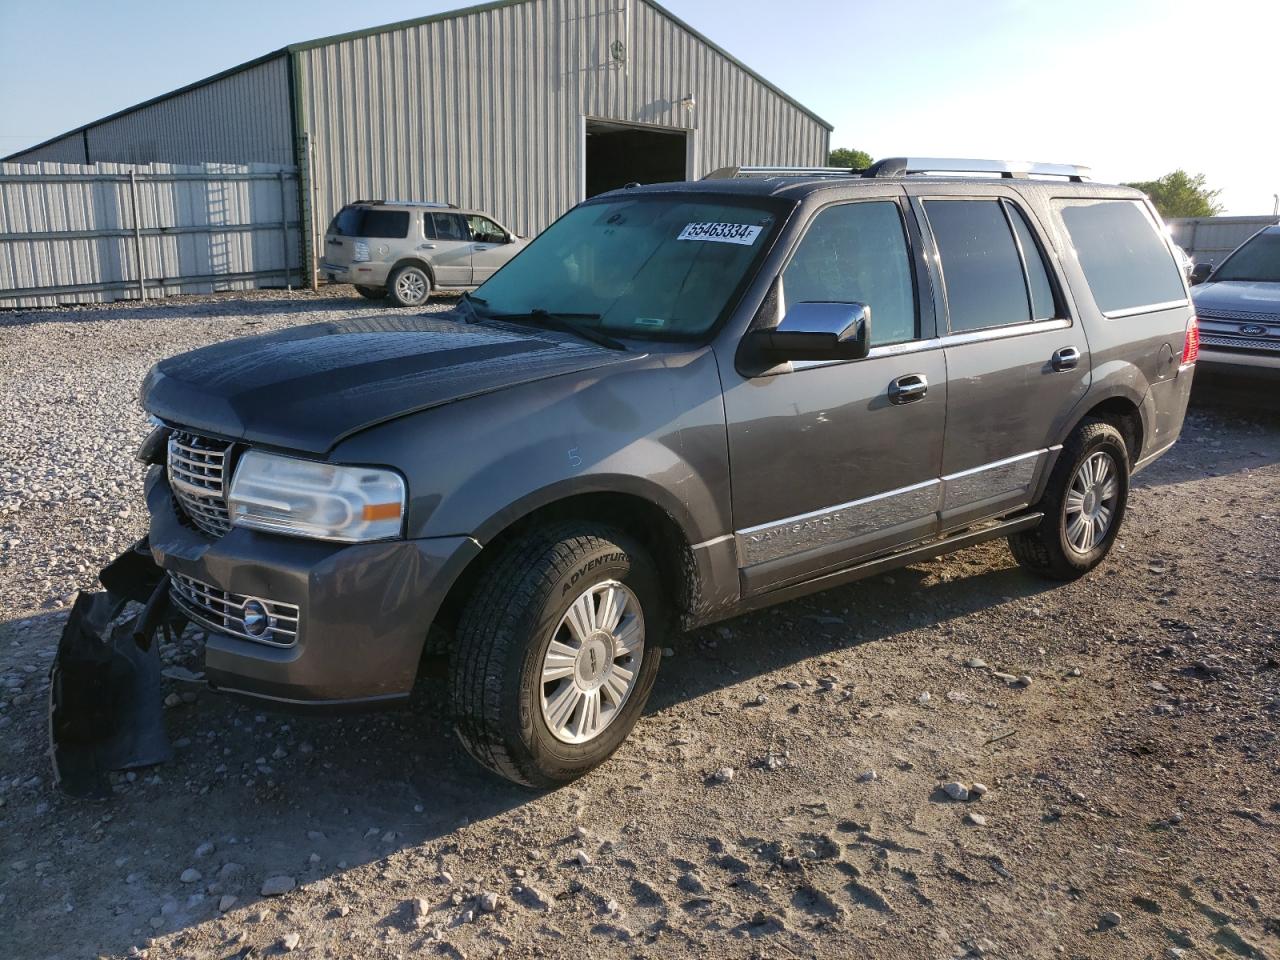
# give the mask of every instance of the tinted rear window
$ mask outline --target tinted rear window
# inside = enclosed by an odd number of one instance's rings
[[[408,232],[409,216],[408,211],[395,211],[353,206],[346,206],[336,215],[330,226],[330,232],[342,236],[368,238],[405,238]]]
[[[1076,201],[1057,201],[1063,220],[1098,308],[1104,313],[1134,310],[1185,300],[1186,294],[1180,270],[1156,225],[1141,202],[1126,200]]]
[[[998,326],[1026,323],[1031,317],[1021,258],[999,200],[929,200],[925,206],[941,260],[952,332],[957,333]]]
[[[426,214],[429,225],[428,236],[437,239],[456,241],[465,241],[470,239],[470,234],[461,215],[455,214],[436,214]]]
[[[1023,212],[1014,205],[1005,203],[1018,240],[1026,268],[1028,289],[1031,301],[1031,318],[1036,321],[1052,319],[1057,316],[1055,300],[1042,253]]]

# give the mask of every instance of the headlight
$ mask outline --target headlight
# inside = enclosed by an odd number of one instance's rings
[[[405,485],[400,475],[390,470],[329,464],[252,451],[243,454],[235,471],[227,501],[232,522],[239,526],[305,537],[348,542],[379,540],[400,536],[405,505]]]

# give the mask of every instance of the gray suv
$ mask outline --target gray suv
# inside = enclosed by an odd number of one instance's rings
[[[326,235],[324,260],[319,269],[330,282],[353,284],[360,294],[373,300],[388,297],[399,306],[418,306],[426,302],[434,288],[472,289],[488,279],[519,252],[527,243],[487,214],[442,202],[360,201],[344,206],[333,219]]]
[[[160,424],[144,449],[151,537],[138,553],[155,571],[146,637],[162,606],[206,629],[205,674],[214,688],[283,705],[389,705],[410,697],[431,629],[450,658],[449,705],[460,740],[478,761],[509,779],[538,787],[565,783],[604,761],[641,715],[673,634],[999,537],[1028,571],[1056,579],[1079,578],[1104,560],[1121,530],[1132,475],[1171,448],[1182,427],[1197,354],[1188,288],[1155,211],[1137,190],[1091,183],[1079,167],[888,159],[863,172],[733,169],[709,180],[619,189],[577,205],[447,315],[363,317],[220,343],[157,363],[144,383],[143,404]]]

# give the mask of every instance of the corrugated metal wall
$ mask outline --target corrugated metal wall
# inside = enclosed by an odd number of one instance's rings
[[[108,163],[92,165],[0,163],[0,307],[26,307],[139,298],[138,251],[141,246],[142,282],[148,297],[272,286],[301,281],[299,268],[300,230],[297,208],[298,190],[294,168],[263,164],[189,166],[162,164],[134,167]],[[135,188],[138,217],[134,219]]]
[[[85,158],[83,137],[81,132],[77,131],[33,149],[24,152],[15,156],[15,162],[31,164],[43,162],[64,163],[83,163]]]
[[[1167,220],[1175,242],[1191,256],[1194,261],[1217,265],[1238,246],[1263,227],[1279,222],[1276,216],[1180,218]]]
[[[122,163],[268,163],[292,165],[294,159],[288,81],[290,60],[283,54],[273,59],[220,77],[176,95],[146,104],[113,118],[101,121],[42,147],[14,156],[14,162],[31,163],[45,161],[76,163],[108,161]]]
[[[297,51],[304,122],[312,140],[318,230],[344,202],[360,197],[436,199],[487,209],[519,234],[535,234],[581,198],[581,116],[696,130],[698,175],[731,163],[815,165],[825,163],[829,133],[822,124],[644,0],[531,0]],[[609,48],[620,39],[627,47],[626,64],[615,61]],[[691,95],[697,106],[690,111],[679,103]]]

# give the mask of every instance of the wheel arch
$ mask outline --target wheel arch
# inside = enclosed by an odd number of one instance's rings
[[[1098,419],[1111,423],[1124,437],[1130,461],[1130,468],[1140,460],[1148,432],[1148,412],[1145,408],[1146,398],[1133,390],[1118,384],[1106,393],[1089,397],[1080,407],[1078,416],[1074,417],[1060,439],[1061,443],[1079,428],[1080,424],[1090,419]]]
[[[651,492],[611,487],[583,490],[579,488],[571,492],[555,487],[526,497],[489,519],[474,536],[481,548],[455,576],[433,623],[445,633],[441,640],[451,635],[461,610],[477,582],[510,543],[537,526],[571,520],[601,523],[615,528],[640,543],[647,550],[658,569],[664,589],[671,598],[673,613],[678,617],[696,606],[701,582],[689,530],[669,504],[665,505]]]
[[[400,258],[388,269],[386,285],[389,287],[396,272],[405,266],[415,266],[423,269],[430,280],[433,290],[437,285],[434,271],[429,262],[417,257],[410,256]]]

